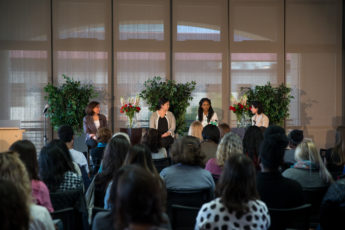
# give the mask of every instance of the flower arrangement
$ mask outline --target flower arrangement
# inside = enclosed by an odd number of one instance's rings
[[[121,104],[120,113],[125,113],[125,114],[128,118],[129,124],[129,128],[132,128],[133,122],[133,118],[135,114],[135,113],[139,113],[141,109],[139,105],[140,101],[140,99],[138,95],[134,98],[132,97],[127,99],[127,103],[122,96],[120,99]]]
[[[245,120],[249,115],[251,107],[248,103],[247,105],[247,97],[248,96],[244,95],[239,99],[241,100],[238,101],[232,97],[233,105],[229,107],[229,110],[233,111],[233,113],[235,113],[237,120],[238,124],[237,127],[246,126],[246,122]],[[242,123],[244,124],[239,124]]]

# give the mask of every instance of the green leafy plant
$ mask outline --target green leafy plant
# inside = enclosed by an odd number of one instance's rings
[[[283,122],[289,115],[289,106],[290,102],[294,97],[290,95],[292,89],[282,84],[277,87],[272,87],[269,81],[266,85],[262,86],[255,86],[255,89],[247,88],[246,89],[242,88],[241,90],[246,90],[246,94],[248,98],[249,103],[256,101],[260,102],[262,104],[264,112],[269,118],[271,124],[279,125],[283,126]]]
[[[140,93],[140,97],[146,101],[149,106],[149,111],[156,111],[157,104],[159,99],[163,97],[169,100],[170,104],[170,111],[174,114],[176,121],[176,133],[183,134],[187,129],[185,122],[185,116],[187,107],[191,104],[188,103],[194,98],[191,96],[193,89],[194,91],[196,83],[195,81],[184,83],[177,83],[172,80],[164,81],[158,76],[154,76],[153,79],[150,79],[144,82],[145,89]]]
[[[47,115],[50,119],[50,122],[56,131],[61,125],[68,125],[72,127],[76,133],[81,133],[83,126],[83,118],[85,115],[85,108],[88,104],[90,99],[97,96],[93,86],[88,84],[84,85],[81,84],[80,81],[75,81],[66,75],[62,75],[66,82],[58,87],[50,83],[44,87],[44,91],[48,94],[45,98],[48,102],[49,107],[47,111]]]

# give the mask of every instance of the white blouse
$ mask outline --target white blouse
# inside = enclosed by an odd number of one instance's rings
[[[252,117],[252,125],[255,126],[262,127],[262,126],[267,128],[269,125],[269,119],[265,114],[261,113],[262,114],[257,114],[253,116]]]
[[[203,127],[204,127],[212,122],[215,122],[217,125],[218,127],[218,118],[216,113],[215,111],[212,117],[211,116],[210,122],[207,122],[207,114],[206,116],[203,112],[203,118],[201,122]],[[198,114],[196,117],[196,120],[198,120]]]

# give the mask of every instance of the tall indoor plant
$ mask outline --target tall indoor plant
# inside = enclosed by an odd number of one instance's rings
[[[60,86],[55,86],[50,83],[44,87],[44,91],[48,94],[45,98],[48,102],[49,107],[46,115],[50,118],[50,122],[56,131],[61,125],[68,125],[72,127],[78,133],[82,132],[83,124],[83,118],[85,115],[85,108],[88,104],[90,99],[97,96],[97,94],[94,89],[93,85],[87,84],[81,84],[80,81],[76,81],[66,75],[62,75],[66,81]]]
[[[294,97],[290,95],[291,89],[282,83],[277,87],[273,87],[269,81],[266,85],[262,86],[255,86],[255,88],[244,89],[248,98],[249,103],[254,101],[258,101],[262,104],[264,112],[269,118],[269,123],[272,124],[279,125],[283,126],[283,122],[289,115],[289,106],[290,102]]]
[[[182,134],[186,130],[185,119],[186,110],[189,105],[189,101],[193,99],[191,95],[193,90],[195,89],[196,82],[195,81],[184,83],[177,83],[173,80],[162,81],[161,77],[157,76],[144,82],[145,89],[140,93],[140,97],[146,101],[149,106],[149,111],[156,111],[157,104],[160,98],[164,97],[169,100],[170,104],[170,111],[174,114],[176,121],[176,133]]]

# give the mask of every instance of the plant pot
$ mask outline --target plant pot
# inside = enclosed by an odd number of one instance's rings
[[[120,132],[123,132],[128,134],[130,138],[131,142],[132,145],[139,144],[141,142],[142,134],[142,128],[120,128]]]

